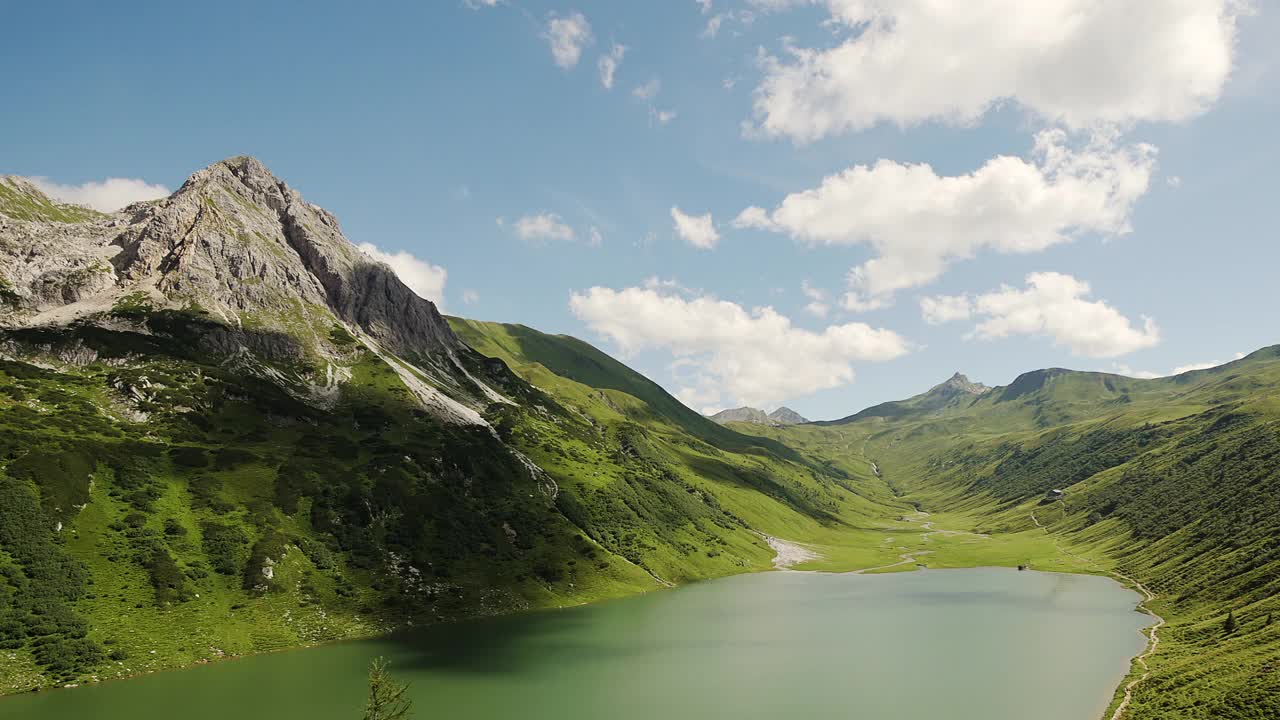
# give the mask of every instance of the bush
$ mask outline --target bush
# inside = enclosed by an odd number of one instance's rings
[[[213,522],[208,522],[201,525],[204,549],[215,572],[223,575],[234,576],[242,572],[246,556],[246,547],[249,541],[248,536],[240,527]]]

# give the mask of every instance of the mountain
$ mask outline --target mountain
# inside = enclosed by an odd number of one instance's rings
[[[972,529],[995,538],[1018,538],[1017,562],[1064,563],[1074,571],[1107,572],[1138,580],[1157,595],[1151,606],[1166,619],[1150,678],[1138,685],[1126,718],[1242,718],[1280,714],[1280,683],[1273,660],[1280,651],[1280,627],[1268,621],[1280,608],[1280,345],[1217,367],[1149,380],[1056,368],[1024,372],[1007,385],[988,389],[970,384],[960,376],[908,400],[884,404],[833,423],[800,426],[772,436],[823,457],[858,448],[903,499],[926,511],[960,513],[974,519]],[[1243,631],[1223,632],[1227,613],[1245,619]],[[1040,551],[1031,549],[1047,532],[1055,545]]]
[[[808,420],[789,408],[781,407],[767,414],[762,410],[750,407],[737,408],[722,410],[710,416],[711,420],[721,424],[736,422],[749,423],[770,426],[782,426],[809,422]]]
[[[819,424],[838,425],[872,417],[887,418],[899,418],[923,415],[973,402],[991,390],[980,383],[973,383],[964,375],[958,372],[949,379],[933,387],[926,392],[901,401],[892,401],[879,404],[842,419],[822,422]]]
[[[254,159],[240,156],[198,171],[172,196],[105,214],[55,202],[24,178],[0,178],[0,655],[0,693],[87,682],[459,618],[581,603],[772,566],[780,539],[805,546],[805,569],[875,572],[998,564],[1105,574],[1155,593],[1148,605],[1167,620],[1126,719],[1280,717],[1280,624],[1270,622],[1280,598],[1280,345],[1215,368],[1150,380],[1056,368],[1033,370],[991,389],[957,375],[923,393],[830,422],[806,423],[789,411],[730,410],[728,426],[687,408],[648,379],[580,339],[520,326],[446,317],[346,239],[335,217],[308,202]]]
[[[807,423],[809,420],[790,408],[784,406],[776,409],[767,416],[775,423],[781,425],[790,425]]]
[[[741,422],[765,425],[772,425],[777,424],[771,416],[760,409],[749,407],[739,407],[741,408],[725,409],[710,416],[713,421],[723,424],[730,422]]]
[[[448,319],[346,239],[333,215],[308,202],[253,158],[237,157],[200,169],[172,196],[105,214],[53,202],[29,181],[5,177],[0,187],[0,643],[0,693],[109,678],[449,619],[578,603],[771,566],[774,554],[761,534],[813,541],[845,523],[857,525],[904,507],[869,474],[718,425],[684,406],[654,383],[582,341],[514,326]]]

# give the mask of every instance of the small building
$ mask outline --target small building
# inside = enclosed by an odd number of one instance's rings
[[[1045,499],[1051,501],[1061,500],[1065,494],[1063,490],[1059,489],[1051,489],[1046,492]]]

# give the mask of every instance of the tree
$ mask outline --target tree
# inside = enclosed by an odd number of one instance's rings
[[[389,662],[382,656],[372,662],[369,673],[369,696],[364,715],[362,720],[405,720],[410,717],[413,702],[407,697],[408,685],[399,683],[392,679],[388,670]]]
[[[1228,615],[1223,626],[1224,633],[1231,634],[1235,632],[1237,628],[1237,622],[1234,615],[1234,611],[1229,611]]]
[[[1273,617],[1272,618],[1272,613],[1268,613],[1264,625],[1267,626],[1271,625]]]

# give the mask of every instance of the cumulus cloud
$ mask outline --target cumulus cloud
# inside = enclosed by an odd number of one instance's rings
[[[1073,354],[1091,357],[1114,357],[1155,345],[1159,340],[1159,331],[1153,319],[1143,316],[1140,328],[1104,301],[1087,299],[1091,292],[1089,284],[1068,275],[1054,272],[1028,274],[1025,288],[1020,289],[1005,285],[995,291],[970,298],[962,296],[941,296],[932,299],[931,309],[947,308],[956,310],[950,319],[963,319],[971,315],[981,319],[967,337],[983,339],[1005,338],[1014,335],[1047,336],[1055,345],[1067,347]]]
[[[603,235],[597,226],[591,226],[589,230],[588,241],[588,245],[592,247],[600,247],[603,243]]]
[[[30,178],[40,190],[50,197],[60,202],[80,205],[104,212],[113,212],[135,202],[153,200],[166,197],[171,193],[166,187],[156,184],[150,184],[141,179],[123,178],[108,178],[102,181],[92,181],[77,185],[58,184],[42,177]]]
[[[677,391],[688,402],[708,406],[721,400],[757,406],[769,406],[793,397],[853,382],[855,361],[886,361],[908,353],[908,343],[896,333],[859,323],[827,326],[821,333],[798,328],[771,307],[744,308],[738,304],[705,296],[691,296],[655,282],[647,287],[633,287],[617,290],[598,286],[570,295],[570,310],[595,332],[613,341],[623,354],[649,350],[667,351],[676,359],[672,369],[684,377]]]
[[[1174,376],[1188,372],[1213,368],[1223,365],[1226,361],[1211,361],[1207,362],[1192,363],[1176,367],[1164,373],[1140,370],[1136,370],[1126,365],[1120,364],[1114,365],[1115,371],[1123,375],[1143,379]],[[1232,360],[1238,360],[1245,357],[1246,353],[1238,352],[1233,355]]]
[[[574,12],[566,16],[552,16],[548,23],[544,37],[548,41],[555,64],[564,69],[571,69],[577,65],[584,49],[594,41],[590,25],[585,16],[579,12]]]
[[[812,286],[807,280],[803,280],[801,286],[802,292],[809,301],[805,306],[804,310],[811,315],[820,318],[826,317],[830,309],[826,291]]]
[[[1010,101],[1043,120],[1077,129],[1145,121],[1181,121],[1201,113],[1217,100],[1231,71],[1237,20],[1251,5],[1240,0],[1178,0],[1170,3],[1145,0],[973,0],[959,4],[926,0],[825,0],[832,25],[847,35],[835,48],[817,49],[786,46],[783,58],[760,52],[763,77],[755,92],[756,133],[806,142],[888,121],[904,126],[932,120],[963,124],[974,122],[993,107]],[[758,4],[778,9],[803,3],[773,0]]]
[[[957,320],[968,320],[972,311],[972,304],[968,296],[934,296],[920,298],[920,304],[922,315],[926,322],[932,325],[940,324]]]
[[[571,241],[575,239],[576,234],[572,227],[563,222],[559,215],[552,213],[540,213],[520,217],[514,224],[515,233],[523,240],[537,243],[549,241]]]
[[[480,299],[479,293],[472,289],[465,289],[462,294],[462,299],[465,304],[470,305],[477,303]]]
[[[387,265],[394,271],[401,281],[422,298],[433,302],[438,306],[443,306],[444,291],[447,280],[447,271],[443,268],[419,259],[406,251],[386,252],[371,243],[361,243],[358,247],[371,258]]]
[[[1130,215],[1136,201],[1147,191],[1155,160],[1155,148],[1145,144],[1118,146],[1114,133],[1094,133],[1085,141],[1076,141],[1063,130],[1046,130],[1037,134],[1030,159],[998,155],[970,174],[941,176],[929,164],[904,164],[888,160],[853,167],[824,179],[818,187],[790,194],[771,212],[759,207],[746,207],[733,222],[736,227],[760,229],[784,234],[807,244],[839,246],[870,245],[876,256],[849,271],[849,294],[842,303],[850,311],[886,306],[895,291],[933,282],[954,261],[968,259],[984,249],[1005,253],[1033,253],[1090,232],[1113,236],[1130,232]]]
[[[501,3],[501,0],[464,0],[463,5],[474,10],[490,7],[495,7]]]
[[[714,248],[720,237],[713,221],[711,213],[698,216],[687,215],[677,207],[673,206],[670,211],[671,216],[674,222],[674,228],[678,236],[695,247],[702,249],[710,249]]]
[[[614,43],[609,53],[602,55],[598,61],[598,68],[600,80],[603,87],[607,89],[612,89],[614,85],[616,72],[624,57],[627,48],[623,45]]]

